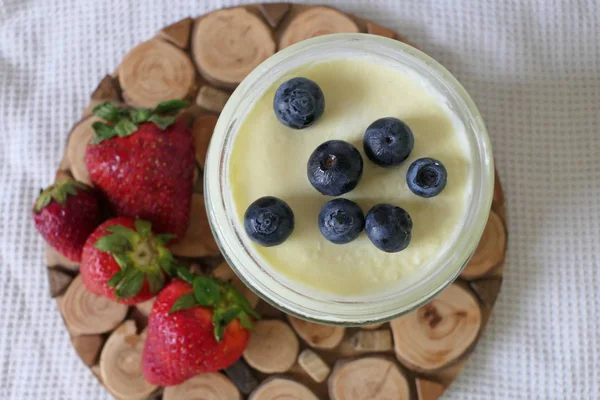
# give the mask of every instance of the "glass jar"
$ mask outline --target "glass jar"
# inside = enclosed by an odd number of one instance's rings
[[[377,36],[364,34],[335,34],[310,39],[284,49],[266,60],[247,76],[231,96],[220,116],[213,135],[206,162],[204,190],[209,221],[218,244],[225,258],[241,280],[262,298],[283,311],[307,320],[329,324],[350,325],[372,324],[392,319],[426,304],[456,279],[476,248],[486,224],[491,204],[494,182],[492,150],[482,117],[469,95],[456,79],[440,64],[422,52],[401,42]],[[290,71],[306,63],[344,57],[366,56],[379,62],[408,69],[424,78],[447,99],[450,108],[464,124],[472,155],[472,195],[467,213],[456,239],[448,248],[446,257],[438,261],[424,276],[414,273],[410,280],[398,283],[398,288],[381,294],[354,297],[333,295],[312,289],[291,280],[271,267],[257,256],[235,211],[229,185],[229,159],[238,129],[245,116],[265,91]]]

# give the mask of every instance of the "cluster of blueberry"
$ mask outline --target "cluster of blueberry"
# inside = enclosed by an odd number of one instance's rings
[[[329,241],[336,244],[343,244],[354,241],[364,229],[371,242],[379,249],[386,252],[398,252],[405,249],[411,241],[412,221],[407,211],[400,207],[388,204],[377,204],[368,211],[366,217],[357,203],[343,198],[337,198],[324,204],[317,219],[321,233]],[[318,146],[309,158],[307,165],[308,180],[317,191],[327,196],[340,196],[352,190],[358,185],[363,173],[363,159],[358,149],[348,142],[337,140],[330,140]],[[311,80],[299,77],[288,80],[279,87],[274,98],[274,110],[279,121],[290,128],[303,129],[313,124],[322,116],[325,106],[324,96],[319,86]],[[414,136],[409,127],[398,118],[389,117],[376,120],[366,129],[363,141],[364,150],[369,160],[382,167],[397,166],[407,159],[414,147]],[[271,196],[258,199],[248,207],[244,217],[245,230],[252,240],[263,246],[273,246],[283,243],[291,234],[294,228],[294,215],[290,207],[282,200]],[[407,172],[407,185],[414,194],[426,198],[438,195],[446,187],[447,173],[442,163],[432,158],[421,158],[411,164]]]

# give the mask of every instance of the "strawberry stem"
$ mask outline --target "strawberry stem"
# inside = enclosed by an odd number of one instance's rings
[[[111,102],[105,102],[94,107],[93,114],[106,121],[107,123],[97,121],[91,125],[96,134],[90,144],[97,144],[109,139],[116,137],[127,137],[137,132],[140,124],[149,122],[155,124],[159,129],[164,131],[177,120],[177,113],[189,105],[186,101],[176,99],[159,103],[154,109],[138,108],[131,109],[124,107],[120,107]]]
[[[158,293],[164,285],[165,275],[173,275],[175,262],[171,253],[165,246],[164,235],[162,239],[156,237],[152,234],[150,222],[142,220],[135,220],[135,230],[121,225],[108,226],[107,230],[110,234],[102,237],[94,245],[98,250],[110,253],[122,269],[109,280],[108,285],[115,288],[115,295],[119,298],[130,298],[136,296],[142,288],[144,280],[147,280],[152,294]]]
[[[174,313],[186,309],[197,307],[208,307],[212,309],[213,315],[214,336],[218,343],[222,340],[224,332],[229,323],[237,318],[244,328],[252,330],[252,318],[257,319],[261,317],[252,307],[246,298],[230,284],[215,278],[200,276],[194,276],[182,267],[179,267],[177,272],[182,279],[191,284],[193,288],[193,292],[182,296],[176,300],[171,308],[170,313]]]
[[[79,190],[88,190],[89,188],[85,185],[72,179],[67,179],[58,182],[41,191],[34,209],[37,214],[54,200],[60,204],[64,205],[69,194],[70,195],[75,196]]]

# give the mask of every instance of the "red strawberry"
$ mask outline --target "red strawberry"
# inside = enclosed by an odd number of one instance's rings
[[[80,261],[83,246],[88,236],[102,222],[102,214],[98,199],[93,190],[87,186],[70,178],[56,183],[41,192],[34,206],[33,215],[36,228],[50,246],[69,259],[76,262]]]
[[[88,290],[97,295],[104,296],[121,303],[131,305],[148,300],[153,297],[163,288],[165,281],[165,272],[170,272],[174,267],[172,254],[164,247],[174,235],[166,234],[153,235],[150,222],[128,217],[120,217],[106,221],[101,225],[90,235],[83,248],[80,270],[82,280]]]
[[[247,346],[250,337],[251,321],[250,316],[259,317],[244,297],[230,285],[213,278],[187,276],[185,280],[174,280],[158,295],[149,317],[147,335],[142,357],[142,365],[145,378],[151,383],[162,386],[177,385],[200,373],[213,372],[229,367],[239,359]]]
[[[181,237],[185,233],[189,220],[195,164],[193,139],[186,121],[176,119],[174,115],[188,103],[178,100],[160,103],[154,110],[117,108],[113,103],[104,103],[93,109],[96,115],[108,121],[109,125],[98,121],[92,125],[97,134],[87,148],[85,161],[94,185],[104,192],[113,211],[118,215],[144,219],[151,222],[156,232],[167,232]]]

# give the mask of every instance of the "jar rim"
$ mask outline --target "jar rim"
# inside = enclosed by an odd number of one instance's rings
[[[225,106],[216,125],[207,155],[204,184],[207,212],[211,228],[223,255],[240,279],[263,299],[276,307],[301,318],[317,322],[342,325],[358,325],[376,323],[392,319],[409,312],[427,303],[457,278],[477,246],[486,224],[491,205],[494,181],[493,157],[489,138],[482,117],[470,96],[452,74],[436,61],[419,50],[396,40],[365,34],[332,34],[309,39],[286,48],[270,57],[253,70],[236,89]],[[391,293],[383,297],[367,300],[342,298],[309,289],[278,274],[261,263],[245,246],[236,222],[237,216],[232,207],[228,185],[228,156],[243,117],[255,99],[259,98],[278,78],[285,74],[288,65],[307,55],[314,57],[322,53],[332,54],[332,49],[341,50],[347,49],[388,57],[393,61],[425,70],[444,87],[452,100],[470,138],[474,165],[472,200],[460,235],[449,248],[450,256],[425,279],[414,284],[397,293]]]

